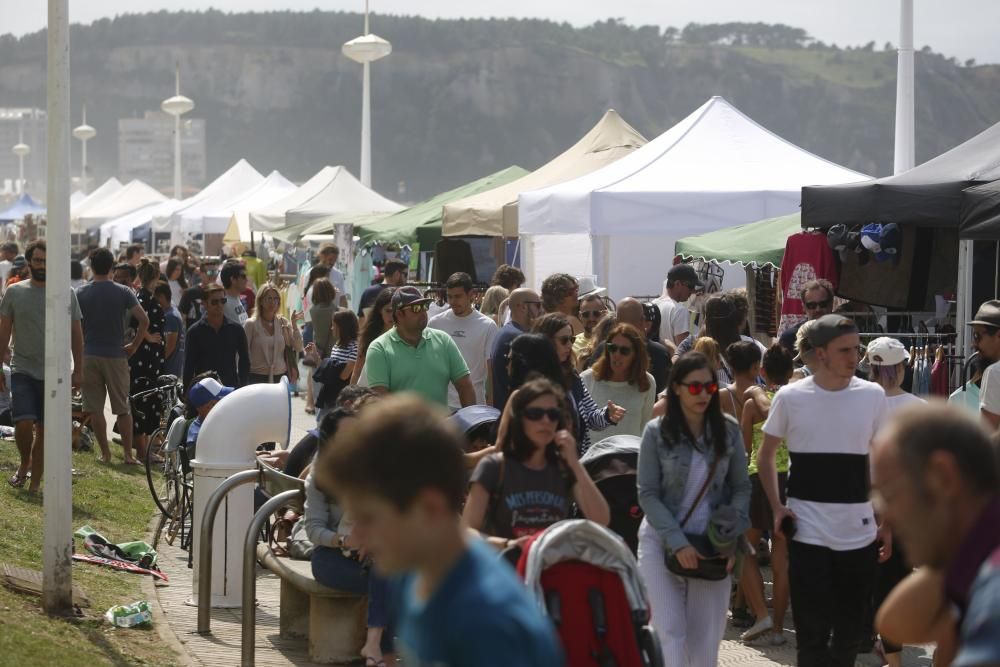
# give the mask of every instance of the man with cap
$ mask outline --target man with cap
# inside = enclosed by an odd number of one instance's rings
[[[491,361],[493,390],[492,395],[492,405],[502,410],[506,404],[509,393],[508,361],[511,343],[518,335],[530,331],[534,321],[541,313],[542,302],[538,293],[528,288],[519,288],[511,292],[509,299],[510,320],[498,331],[490,357]]]
[[[800,297],[808,320],[815,320],[833,312],[834,289],[831,283],[824,279],[816,279],[806,283],[800,293]],[[795,353],[796,334],[803,323],[799,323],[783,332],[779,338],[780,344],[791,352]]]
[[[461,407],[476,404],[476,392],[470,377],[470,371],[457,345],[446,332],[427,327],[427,312],[431,300],[424,297],[416,287],[407,286],[397,289],[392,298],[391,304],[395,326],[372,342],[367,354],[366,369],[369,386],[379,394],[406,391],[415,392],[431,403],[448,406],[448,385],[454,385]]]
[[[606,293],[606,288],[596,286],[593,280],[589,277],[581,280],[579,288],[580,292],[578,298],[580,319],[585,330],[576,336],[573,343],[573,351],[577,359],[581,362],[589,357],[593,351],[593,332],[598,322],[607,314],[608,310],[603,298]]]
[[[765,435],[757,459],[760,480],[775,516],[775,530],[789,539],[789,582],[797,638],[798,666],[853,665],[863,640],[870,632],[866,611],[871,603],[877,564],[891,556],[891,536],[877,525],[868,491],[869,455],[874,436],[886,419],[888,407],[884,390],[876,384],[856,378],[860,341],[856,324],[845,316],[827,315],[815,320],[807,333],[815,374],[785,387],[775,395],[763,431]],[[790,461],[785,505],[780,500],[775,456],[782,439],[786,442]]]
[[[1000,300],[991,300],[983,303],[977,312],[974,320],[968,323],[972,328],[973,347],[979,352],[981,363],[980,367],[985,369],[981,380],[980,401],[981,414],[990,429],[995,431],[1000,425],[1000,363],[1000,327]]]
[[[219,401],[234,391],[233,387],[224,386],[212,377],[206,377],[196,382],[190,389],[188,393],[188,403],[196,411],[197,417],[191,422],[186,435],[185,443],[187,447],[189,456],[194,457],[194,449],[200,429],[209,413]]]
[[[654,302],[659,308],[661,313],[660,334],[660,340],[678,345],[690,335],[690,314],[688,309],[684,304],[698,288],[704,286],[693,267],[687,264],[676,264],[669,269],[664,286],[664,294]]]

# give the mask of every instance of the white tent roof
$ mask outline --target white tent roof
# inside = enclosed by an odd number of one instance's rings
[[[523,192],[543,188],[587,174],[613,163],[646,144],[646,139],[626,122],[613,110],[608,110],[597,124],[574,145],[545,165],[521,178],[494,189],[446,205],[443,212],[442,229],[444,235],[478,235],[516,237],[518,233],[518,195]]]
[[[77,220],[81,214],[86,214],[88,210],[96,208],[102,203],[119,192],[123,187],[117,178],[111,177],[87,196],[75,206],[71,205],[71,214],[72,232],[77,233],[83,231],[77,224]]]
[[[134,229],[144,224],[149,224],[156,217],[166,217],[168,220],[170,215],[182,205],[182,201],[167,199],[162,202],[151,204],[125,215],[108,221],[100,225],[100,245],[105,246],[117,247],[120,242],[131,242],[131,234]]]
[[[271,203],[256,210],[251,209],[249,216],[250,228],[255,231],[272,231],[286,227],[285,215],[287,211],[304,204],[318,194],[329,182],[339,167],[326,166],[302,185],[287,195]]]
[[[518,202],[523,234],[573,233],[578,232],[599,235],[643,234],[668,228],[685,236],[793,212],[799,207],[801,186],[862,181],[869,177],[820,158],[765,129],[720,97],[714,97],[678,124],[626,158],[583,177],[541,190],[522,192]]]
[[[277,171],[273,171],[268,176],[258,187],[230,206],[204,216],[205,231],[209,233],[227,233],[231,224],[235,223],[239,231],[239,240],[250,241],[249,215],[251,211],[265,207],[296,190],[296,186]]]
[[[166,201],[167,197],[143,182],[138,180],[133,180],[112,195],[93,205],[87,205],[85,210],[82,206],[77,219],[77,225],[82,229],[90,229],[98,226],[107,221],[127,214],[150,205]]]
[[[337,166],[329,181],[314,197],[287,211],[285,217],[287,226],[297,226],[307,224],[322,224],[337,218],[372,213],[392,213],[402,210],[404,207],[382,196],[373,190],[365,186],[343,166]]]
[[[678,239],[798,211],[802,186],[860,181],[868,177],[811,154],[758,125],[722,98],[715,96],[674,127],[623,159],[582,177],[545,189],[522,192],[519,198],[520,230],[524,237],[525,271],[534,286],[552,271],[595,276],[615,299],[626,295],[658,295]]]
[[[71,194],[70,201],[71,209],[86,199],[87,195],[83,191],[77,190]]]
[[[209,215],[218,215],[219,210],[231,209],[234,204],[247,196],[264,182],[265,178],[243,158],[197,194],[185,200],[183,206],[172,213],[170,221],[174,229],[186,234],[215,233],[224,233],[225,225],[216,232],[208,231],[204,225],[204,216]],[[158,219],[153,221],[155,227],[160,228],[163,224]]]

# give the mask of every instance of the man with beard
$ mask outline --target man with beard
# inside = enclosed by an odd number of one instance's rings
[[[972,335],[973,345],[979,354],[980,368],[984,369],[981,381],[980,406],[982,417],[989,427],[994,430],[1000,426],[1000,366],[996,363],[1000,358],[1000,300],[991,300],[983,303],[977,312],[975,318],[967,324],[973,327]],[[966,391],[972,391],[967,386]]]
[[[427,312],[430,301],[415,286],[400,287],[393,295],[391,303],[395,326],[371,343],[367,354],[366,369],[370,387],[380,394],[392,392],[411,391],[421,395],[425,400],[443,406],[448,406],[448,387],[453,384],[462,407],[476,404],[476,392],[470,377],[470,371],[458,347],[448,333],[427,327]]]
[[[12,335],[15,343],[11,367],[12,419],[15,425],[15,438],[20,456],[20,465],[17,471],[8,481],[11,486],[19,488],[25,484],[29,467],[32,475],[29,492],[38,492],[43,472],[44,422],[45,316],[46,246],[45,240],[35,240],[26,247],[25,257],[31,272],[31,279],[11,285],[0,302],[0,359],[6,358]],[[83,349],[82,316],[75,292],[70,289],[71,345],[73,359],[72,388],[81,387],[83,375],[82,354]],[[0,391],[6,389],[6,379],[0,374]]]

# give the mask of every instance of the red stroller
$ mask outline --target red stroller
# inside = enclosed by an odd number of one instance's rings
[[[621,538],[610,530],[586,519],[572,519],[559,522],[549,527],[530,543],[519,564],[519,569],[527,585],[558,629],[569,667],[663,667],[663,658],[655,630],[649,625],[650,613],[643,585],[639,577],[635,558]]]

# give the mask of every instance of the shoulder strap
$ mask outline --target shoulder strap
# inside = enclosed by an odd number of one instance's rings
[[[708,488],[712,481],[720,461],[721,457],[716,456],[710,467],[704,483],[701,488],[695,500],[692,504],[684,518],[679,524],[682,529],[692,515],[695,510],[698,506],[706,493]]]

